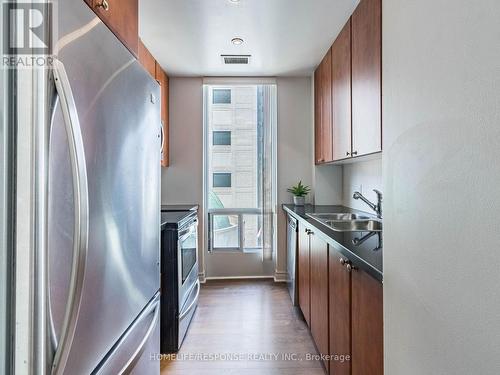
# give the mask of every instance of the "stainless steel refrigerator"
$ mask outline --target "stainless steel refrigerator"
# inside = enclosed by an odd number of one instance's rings
[[[159,374],[160,365],[155,355],[159,353],[159,321],[160,167],[161,145],[160,96],[159,86],[130,53],[95,15],[82,0],[65,0],[57,2],[57,59],[49,79],[47,94],[50,111],[47,156],[47,190],[46,194],[47,260],[47,317],[48,364],[53,374]]]

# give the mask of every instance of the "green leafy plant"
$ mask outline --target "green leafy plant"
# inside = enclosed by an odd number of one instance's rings
[[[304,197],[308,195],[311,190],[309,186],[303,185],[301,181],[298,181],[300,182],[296,185],[286,190],[294,195],[294,196],[299,197]]]

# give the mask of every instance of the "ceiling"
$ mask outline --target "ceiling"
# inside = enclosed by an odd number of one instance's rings
[[[241,0],[237,3],[233,3],[229,0],[140,0],[140,37],[157,60],[170,76],[300,76],[309,75],[319,63],[326,52],[356,6],[359,0]],[[247,54],[252,55],[249,65],[237,66],[228,66],[223,64],[220,54]],[[230,42],[235,36],[244,39],[244,44],[237,46]]]

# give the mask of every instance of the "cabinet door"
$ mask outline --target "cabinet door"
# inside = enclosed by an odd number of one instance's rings
[[[321,91],[322,89],[321,98],[322,98],[321,113],[322,141],[322,162],[329,162],[333,161],[333,155],[332,112],[332,66],[331,51],[330,49],[322,61],[321,76]]]
[[[332,46],[332,105],[333,127],[333,159],[338,160],[350,157],[352,151],[351,136],[351,25],[349,20],[342,30]]]
[[[351,274],[341,262],[344,258],[338,253],[330,248],[329,259],[329,329],[330,355],[339,356],[339,359],[336,358],[330,362],[330,374],[341,375],[351,375],[351,364],[350,360],[340,360],[340,356],[351,356]]]
[[[315,163],[318,164],[322,163],[323,155],[321,115],[322,111],[322,106],[321,73],[321,64],[316,70],[314,74],[314,107],[315,145]]]
[[[351,17],[352,27],[352,124],[353,152],[356,156],[382,151],[381,89],[381,0],[362,0]]]
[[[333,161],[332,132],[332,111],[331,74],[331,50],[329,50],[318,67],[315,72],[315,158],[316,164],[320,164]]]
[[[168,76],[158,63],[156,61],[156,67],[155,72],[156,78],[159,83],[161,87],[161,119],[163,130],[163,137],[162,158],[161,165],[166,168],[169,164],[169,109],[168,105],[169,97],[169,83]]]
[[[311,234],[310,259],[310,270],[311,290],[310,294],[311,306],[311,326],[311,332],[319,352],[326,355],[329,354],[329,330],[328,323],[329,317],[328,308],[329,310],[328,301],[329,297],[328,292],[328,247],[327,243],[316,235]],[[328,370],[328,362],[325,361],[325,366]]]
[[[138,54],[139,61],[143,67],[147,70],[152,77],[157,79],[156,74],[156,63],[155,59],[144,44],[139,39]]]
[[[111,30],[137,58],[139,45],[138,40],[138,0],[92,0],[93,9],[96,13]]]
[[[352,375],[383,375],[383,291],[382,284],[363,271],[355,270],[352,274]]]
[[[299,305],[307,323],[310,327],[310,237],[305,226],[299,223],[299,229],[298,268]]]

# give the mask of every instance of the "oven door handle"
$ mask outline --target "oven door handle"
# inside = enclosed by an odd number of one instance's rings
[[[195,297],[189,306],[184,312],[180,314],[179,319],[180,320],[182,320],[192,309],[196,304],[198,300],[200,292],[200,284],[199,280],[197,280],[196,284],[197,292],[196,290],[196,295]]]

